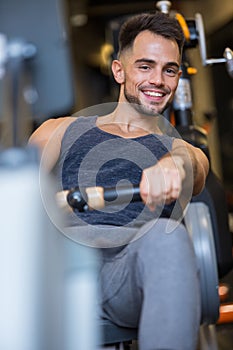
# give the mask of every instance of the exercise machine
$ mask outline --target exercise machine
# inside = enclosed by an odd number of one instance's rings
[[[1,100],[0,112],[3,117],[1,121],[0,186],[1,195],[0,202],[1,221],[0,244],[0,280],[1,284],[0,295],[0,348],[6,350],[72,350],[76,349],[95,350],[98,336],[97,328],[93,316],[95,309],[96,290],[95,277],[96,262],[92,252],[86,247],[81,247],[70,240],[61,233],[63,225],[63,217],[54,200],[57,188],[54,179],[40,169],[38,149],[25,146],[27,139],[23,125],[25,112],[29,117],[29,123],[41,121],[46,117],[69,111],[73,104],[73,91],[71,62],[65,24],[63,3],[59,0],[21,1],[8,0],[1,1],[0,8],[1,31],[0,36],[0,66]],[[6,144],[3,139],[6,124],[9,125],[9,133]]]

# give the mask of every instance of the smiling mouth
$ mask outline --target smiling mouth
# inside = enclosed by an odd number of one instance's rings
[[[151,97],[161,97],[165,96],[165,94],[160,92],[148,91],[143,91],[144,94]]]

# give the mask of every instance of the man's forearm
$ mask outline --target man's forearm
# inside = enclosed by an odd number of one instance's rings
[[[205,184],[206,177],[208,173],[209,169],[209,164],[208,160],[206,156],[202,150],[189,144],[182,140],[175,140],[173,146],[172,151],[170,155],[175,158],[180,157],[183,161],[183,165],[185,172],[185,176],[184,181],[186,182],[193,181],[193,195],[200,193],[203,188]]]

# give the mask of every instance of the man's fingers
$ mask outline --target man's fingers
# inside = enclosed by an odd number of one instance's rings
[[[69,205],[67,201],[67,195],[69,191],[61,191],[56,193],[56,202],[59,208],[60,208],[65,211],[72,211],[72,209]]]
[[[158,166],[154,166],[143,171],[140,187],[140,193],[144,203],[148,206],[150,210],[155,210],[156,206],[159,205],[169,204],[170,203],[178,198],[180,194],[182,186],[182,181],[179,169],[177,167],[160,169],[162,168]]]

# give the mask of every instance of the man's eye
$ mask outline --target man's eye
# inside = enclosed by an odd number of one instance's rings
[[[141,65],[143,66],[139,66],[139,69],[144,70],[149,70],[150,68],[150,67],[146,65]]]
[[[169,68],[167,68],[166,71],[170,76],[175,76],[177,73],[177,71],[173,69]]]

